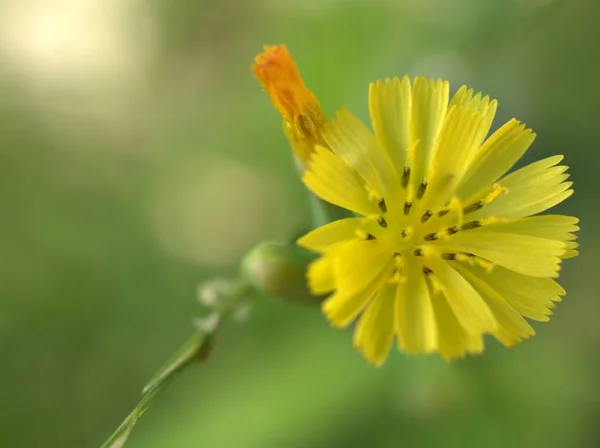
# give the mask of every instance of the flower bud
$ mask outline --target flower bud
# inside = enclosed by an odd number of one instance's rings
[[[322,297],[311,295],[307,287],[306,274],[307,266],[314,257],[310,253],[295,245],[285,245],[274,243],[262,243],[251,251],[245,258],[242,264],[242,273],[254,287],[275,297],[293,302],[311,304],[321,303]]]
[[[301,77],[296,64],[285,45],[264,46],[264,52],[256,56],[252,69],[255,76],[268,94],[273,104],[283,118],[283,124],[284,132],[293,149],[301,169],[308,161],[317,144],[327,147],[322,135],[326,119],[318,100],[314,93],[307,88]]]

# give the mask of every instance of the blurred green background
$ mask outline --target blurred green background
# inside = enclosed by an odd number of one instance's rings
[[[282,239],[308,224],[308,208],[277,115],[248,68],[263,44],[286,43],[329,116],[342,105],[367,118],[367,82],[388,75],[428,75],[450,79],[454,90],[464,83],[498,98],[500,105],[495,127],[515,115],[539,134],[525,161],[565,153],[577,194],[557,210],[581,217],[581,255],[564,266],[562,281],[569,293],[550,324],[534,324],[538,336],[509,351],[490,340],[485,356],[447,364],[436,357],[410,358],[394,352],[383,368],[373,369],[351,348],[351,334],[331,329],[316,310],[262,297],[244,325],[227,324],[208,363],[183,375],[141,420],[128,447],[223,447],[227,448],[455,446],[468,447],[600,447],[600,339],[598,287],[595,270],[600,249],[598,199],[600,73],[597,55],[600,9],[596,0],[424,0],[386,1],[312,0],[207,1],[127,0],[3,0],[0,9],[0,447],[98,447],[138,401],[143,384],[192,331],[191,319],[203,312],[195,300],[197,285],[211,277],[233,275],[243,254],[262,239]]]

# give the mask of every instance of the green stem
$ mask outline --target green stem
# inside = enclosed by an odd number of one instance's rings
[[[160,394],[177,376],[196,361],[203,361],[209,354],[215,334],[220,327],[222,320],[231,313],[240,300],[244,299],[248,291],[248,285],[240,281],[227,296],[222,298],[219,302],[218,308],[209,316],[210,322],[195,331],[191,336],[148,383],[142,391],[142,398],[135,408],[123,421],[107,441],[103,444],[101,448],[123,448],[138,420]]]

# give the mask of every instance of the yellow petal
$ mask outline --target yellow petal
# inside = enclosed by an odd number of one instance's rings
[[[449,110],[456,109],[456,114],[451,118],[448,112],[438,142],[433,161],[435,165],[437,157],[444,160],[439,160],[439,165],[434,169],[438,172],[445,169],[451,172],[457,172],[461,177],[468,167],[488,132],[494,118],[499,103],[495,100],[490,100],[489,96],[482,97],[481,92],[473,97],[473,90],[463,86],[458,91],[450,103]]]
[[[468,335],[457,319],[443,294],[434,294],[432,297],[432,302],[438,324],[438,346],[440,355],[447,360],[464,357],[468,353],[474,354],[481,353],[484,349],[482,335]]]
[[[577,256],[578,255],[578,251],[573,249],[576,249],[580,245],[574,241],[567,241],[566,244],[566,250],[562,257],[564,259],[572,258]]]
[[[463,106],[467,104],[471,101],[473,97],[474,89],[470,88],[470,90],[466,85],[462,85],[457,91],[453,97],[450,102],[449,107],[455,106],[460,107],[458,106]]]
[[[374,240],[357,240],[349,242],[344,248],[340,250],[335,259],[334,266],[334,273],[338,286],[338,293],[349,296],[354,294],[363,289],[367,285],[373,281],[390,262],[393,262],[394,248],[390,245],[388,240],[382,238]]]
[[[492,333],[498,340],[505,345],[510,347],[525,339],[535,335],[533,328],[523,319],[519,313],[514,310],[503,297],[499,294],[481,277],[474,274],[469,267],[463,266],[456,266],[456,268],[476,289],[489,307],[498,323],[498,329]]]
[[[573,258],[579,255],[579,252],[576,250],[568,249],[567,251],[566,249],[564,256],[563,254],[562,259],[566,259]]]
[[[535,134],[518,121],[513,119],[506,123],[489,137],[477,152],[473,161],[461,181],[457,189],[457,196],[466,202],[470,203],[503,175],[519,160],[535,139]]]
[[[515,184],[522,182],[533,181],[535,182],[537,177],[550,168],[555,166],[563,160],[564,156],[560,155],[555,155],[532,163],[515,171],[504,178],[504,181],[509,180]]]
[[[378,213],[377,205],[369,200],[364,181],[356,172],[337,156],[326,148],[318,146],[312,156],[309,168],[303,175],[303,181],[312,192],[323,200],[363,215]]]
[[[492,332],[497,328],[497,324],[491,311],[478,293],[469,282],[446,262],[440,258],[432,257],[426,259],[425,263],[429,268],[433,270],[433,274],[439,281],[439,285],[458,321],[469,334],[476,335],[486,332]]]
[[[317,252],[324,252],[332,245],[345,240],[357,239],[357,232],[365,223],[365,218],[347,218],[341,220],[335,221],[327,224],[314,230],[297,240],[297,244],[309,250]]]
[[[337,114],[337,119],[332,121],[327,125],[324,136],[330,148],[335,153],[365,179],[372,189],[382,196],[388,196],[395,185],[399,185],[395,169],[387,153],[383,150],[375,137],[365,125],[347,109],[341,109]]]
[[[559,268],[560,258],[565,252],[565,244],[559,241],[516,234],[491,232],[480,232],[462,231],[436,244],[444,247],[444,251],[474,254],[493,263],[507,268],[519,273],[536,277],[557,277]]]
[[[362,312],[365,307],[373,298],[380,288],[386,284],[391,276],[393,265],[393,261],[391,258],[386,265],[377,276],[359,290],[350,295],[339,289],[322,303],[322,310],[332,325],[342,328],[347,326]]]
[[[307,274],[308,285],[312,294],[317,295],[325,294],[335,289],[335,278],[333,272],[333,263],[334,259],[331,257],[323,256],[309,264]]]
[[[378,294],[367,307],[358,322],[354,335],[354,344],[364,355],[368,360],[379,366],[383,363],[388,354],[394,338],[394,306],[396,291],[396,285],[386,284],[380,290]]]
[[[484,102],[473,100],[459,106],[455,105],[451,106],[447,114],[441,131],[435,146],[428,177],[429,181],[427,204],[423,205],[423,208],[436,209],[448,202],[452,193],[473,157],[474,152],[479,146],[491,123],[490,119],[495,111],[495,101],[491,108],[487,96]]]
[[[513,233],[541,238],[556,240],[564,242],[572,240],[576,238],[575,232],[579,231],[578,222],[578,218],[561,215],[543,215],[541,216],[533,216],[513,221],[492,223],[472,230],[473,233],[480,232],[488,232]]]
[[[438,333],[436,321],[429,291],[422,270],[422,265],[414,257],[410,257],[406,261],[404,274],[407,279],[398,286],[395,311],[395,326],[400,348],[407,353],[416,354],[428,353],[436,350]]]
[[[532,201],[528,204],[523,204],[520,208],[515,203],[515,208],[512,210],[503,209],[498,215],[509,218],[519,218],[525,216],[534,215],[547,210],[559,204],[571,196],[574,192],[574,190],[570,188],[573,182],[563,182],[562,184],[558,185],[553,188],[548,190],[546,194],[542,196],[536,202]]]
[[[557,283],[553,280],[548,278],[538,278],[522,275],[503,268],[497,267],[489,273],[477,267],[473,267],[472,271],[484,281],[506,300],[509,305],[522,315],[531,319],[541,321],[548,321],[551,310],[548,308],[555,302],[560,301],[560,296],[565,294],[564,289]]]
[[[500,180],[499,184],[508,191],[489,204],[473,213],[473,217],[488,216],[495,216],[512,219],[519,218],[541,212],[555,205],[568,197],[572,193],[568,191],[572,183],[564,181],[568,178],[568,174],[564,174],[568,167],[554,165],[559,162],[562,156],[555,156],[529,165],[520,169]]]
[[[488,134],[495,116],[498,105],[497,100],[491,100],[487,95],[480,100],[479,98],[481,94],[478,94],[472,101],[471,107],[477,109],[481,117],[478,123],[478,125],[474,139],[473,146],[470,151],[469,157],[466,164],[466,167],[470,166],[477,152]]]
[[[449,85],[447,81],[438,80],[434,81],[421,77],[414,80],[412,91],[412,119],[411,124],[413,145],[418,141],[414,157],[414,162],[412,168],[411,181],[416,188],[426,177],[433,150],[445,117],[449,98]]]
[[[405,76],[401,81],[397,78],[371,83],[369,87],[369,107],[372,124],[375,134],[381,145],[387,152],[397,170],[402,170],[405,165],[411,143],[411,132],[410,128],[411,112],[411,86],[409,78]]]

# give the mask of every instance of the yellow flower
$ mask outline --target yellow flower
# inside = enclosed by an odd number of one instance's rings
[[[274,105],[283,117],[284,131],[296,155],[302,164],[305,164],[316,145],[326,145],[322,137],[322,131],[326,120],[320,105],[316,97],[305,85],[300,75],[296,65],[285,45],[264,46],[265,51],[255,57],[255,63],[252,68],[255,76],[269,95]]]
[[[413,354],[438,352],[446,360],[484,351],[483,335],[491,334],[508,348],[536,333],[524,318],[546,322],[565,291],[556,281],[562,260],[576,255],[574,240],[578,219],[560,215],[533,216],[567,199],[573,192],[565,166],[558,165],[563,156],[553,156],[507,174],[532,143],[536,135],[517,120],[510,120],[486,139],[498,102],[462,86],[449,102],[449,83],[418,78],[412,83],[407,78],[372,82],[369,91],[369,109],[374,133],[347,110],[341,110],[323,132],[327,148],[317,146],[302,179],[315,196],[353,212],[358,216],[329,223],[300,238],[298,244],[322,255],[309,266],[308,281],[313,294],[330,294],[321,308],[334,327],[345,327],[358,318],[354,333],[354,344],[373,364],[382,365],[395,338],[401,351]]]

